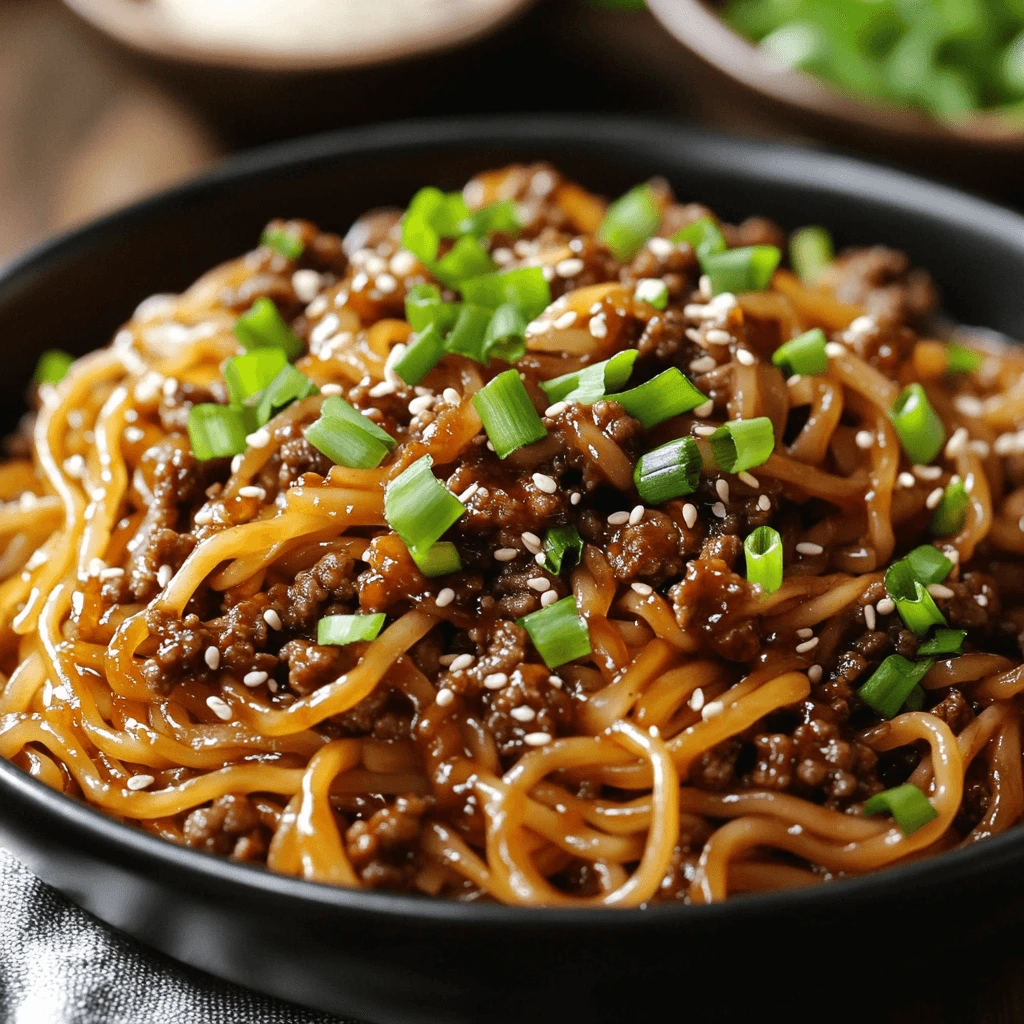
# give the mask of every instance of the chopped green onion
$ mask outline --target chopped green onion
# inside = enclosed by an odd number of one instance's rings
[[[331,615],[318,620],[317,641],[320,645],[342,646],[355,642],[375,640],[382,628],[386,617],[384,612],[375,614]]]
[[[900,615],[907,627],[919,637],[923,637],[933,625],[946,626],[946,620],[925,587],[915,576],[911,565],[905,559],[892,564],[885,574],[885,587],[889,596],[895,603]]]
[[[369,469],[377,467],[395,446],[395,440],[380,427],[338,396],[329,396],[322,404],[320,417],[305,430],[306,439],[312,445],[337,464],[351,468]]]
[[[913,463],[923,465],[931,463],[946,442],[946,431],[940,418],[931,405],[921,384],[915,382],[904,389],[897,398],[889,414],[904,450]]]
[[[483,343],[483,353],[485,361],[489,362],[491,358],[497,358],[511,364],[516,362],[526,354],[525,339],[527,323],[520,309],[512,303],[504,303],[495,310],[485,332]]]
[[[419,190],[414,196],[402,220],[402,246],[411,252],[424,264],[430,264],[437,256],[441,236],[435,224],[435,220],[442,220],[441,208],[445,205],[445,195],[439,189],[429,186]]]
[[[914,575],[923,585],[927,586],[936,583],[943,583],[953,568],[953,562],[940,551],[932,545],[922,545],[909,552],[905,557],[905,561],[909,564]]]
[[[709,439],[717,467],[727,473],[739,473],[763,464],[772,454],[774,447],[774,430],[772,422],[768,417],[758,417],[753,419],[731,421],[716,430]]]
[[[859,697],[885,719],[891,719],[898,714],[915,687],[930,669],[933,663],[931,659],[916,662],[912,662],[900,655],[896,654],[886,657],[868,680],[857,691]]]
[[[469,215],[468,220],[461,226],[470,234],[481,237],[495,233],[516,236],[522,232],[523,226],[516,203],[511,199],[496,201]]]
[[[333,395],[324,399],[321,408],[321,416],[342,421],[346,421],[356,426],[384,445],[389,451],[393,451],[397,444],[396,440],[382,428],[367,417],[361,412],[339,396]]]
[[[479,415],[496,454],[502,459],[523,446],[536,442],[547,436],[547,431],[542,422],[517,371],[511,368],[499,374],[472,396],[472,404]]]
[[[698,446],[692,437],[686,436],[670,442],[644,454],[637,463],[634,473],[634,483],[639,494],[647,504],[658,505],[672,499],[695,491],[699,482],[702,460]]]
[[[256,418],[259,425],[264,425],[279,411],[295,401],[300,401],[318,392],[316,385],[293,366],[286,364],[266,388],[260,398],[256,411]]]
[[[515,236],[521,232],[522,226],[515,203],[510,200],[501,200],[471,213],[461,192],[444,193],[433,187],[427,187],[418,191],[411,201],[402,223],[402,245],[428,267],[437,257],[441,238],[480,238],[495,231]]]
[[[932,534],[938,536],[947,536],[959,532],[965,524],[970,503],[970,497],[964,483],[958,476],[954,476],[947,485],[940,501],[934,511],[928,527]]]
[[[543,550],[545,558],[545,567],[550,574],[559,576],[568,560],[578,564],[582,553],[584,543],[575,526],[569,525],[550,528],[547,532],[543,544]]]
[[[575,598],[569,596],[517,620],[517,624],[526,630],[534,646],[549,669],[554,669],[565,663],[590,654],[592,650],[586,623],[579,615]]]
[[[461,281],[460,289],[466,302],[494,309],[509,302],[519,309],[528,322],[538,316],[551,304],[550,288],[541,267],[525,267],[511,270],[487,274]]]
[[[828,358],[826,354],[826,336],[820,328],[814,328],[782,344],[772,356],[772,361],[775,366],[779,367],[789,376],[798,374],[808,376],[822,375],[828,368]]]
[[[449,330],[455,322],[460,308],[458,303],[449,303],[442,300],[441,293],[436,285],[426,283],[413,286],[407,293],[405,303],[406,318],[415,331],[420,332],[435,324],[442,333]]]
[[[489,308],[466,303],[462,305],[457,319],[445,343],[446,351],[465,356],[481,363],[486,363],[485,346],[487,333],[493,314]]]
[[[903,711],[919,711],[924,708],[926,700],[926,695],[924,689],[919,685],[915,685],[908,696],[903,706]]]
[[[407,344],[406,350],[393,366],[395,373],[407,384],[411,386],[418,384],[445,354],[445,341],[437,323],[430,323],[416,334],[412,336]]]
[[[496,265],[483,245],[471,235],[460,236],[447,254],[431,266],[432,271],[438,279],[452,287],[459,287],[461,283],[467,279],[490,273],[496,270]]]
[[[962,646],[967,634],[966,630],[944,629],[937,629],[933,637],[929,639],[919,646],[917,654],[923,656],[937,656],[961,653]]]
[[[868,799],[864,806],[864,815],[871,815],[889,812],[905,836],[909,836],[928,823],[938,817],[938,811],[919,788],[911,783],[906,783],[877,794]]]
[[[648,429],[670,418],[690,411],[708,401],[707,396],[701,393],[678,368],[672,367],[650,380],[629,391],[608,395],[609,400],[615,401],[630,415],[637,419]]]
[[[461,560],[456,546],[452,542],[443,541],[433,544],[424,555],[413,555],[414,560],[421,573],[428,578],[443,576],[461,570],[462,566]]]
[[[700,260],[712,255],[723,252],[727,249],[727,243],[716,220],[711,215],[700,218],[673,234],[670,240],[677,243],[682,242],[688,243],[695,252]]]
[[[609,359],[547,381],[539,382],[552,404],[561,401],[574,401],[584,405],[592,404],[598,399],[621,388],[628,381],[638,354],[636,349],[628,349],[614,355]]]
[[[281,228],[268,228],[261,235],[260,244],[274,251],[289,260],[297,260],[304,252],[304,244],[297,234]]]
[[[645,183],[633,188],[610,205],[597,233],[599,238],[605,243],[615,259],[622,263],[632,260],[644,245],[657,231],[662,219],[662,212],[651,186]]]
[[[783,580],[783,550],[780,534],[773,528],[766,526],[759,526],[744,540],[744,548],[746,563],[746,575],[749,582],[760,585],[765,593],[772,593],[779,589]]]
[[[232,456],[245,452],[247,448],[246,438],[255,424],[248,421],[245,411],[237,408],[209,403],[196,404],[189,410],[187,428],[193,453],[199,461]]]
[[[55,385],[61,382],[67,374],[75,360],[74,356],[62,350],[47,350],[40,356],[34,372],[34,381],[38,384],[48,384]]]
[[[284,351],[278,348],[257,348],[250,352],[229,358],[224,366],[224,375],[231,404],[240,405],[266,388],[289,362]]]
[[[385,493],[385,517],[390,526],[403,540],[414,557],[424,557],[447,529],[465,513],[465,506],[432,473],[432,456],[424,455],[388,484]]]
[[[281,349],[291,362],[303,354],[304,345],[281,316],[271,298],[264,296],[257,299],[246,313],[239,317],[234,326],[234,333],[245,350],[270,347]]]
[[[982,367],[983,357],[981,353],[956,343],[951,343],[946,346],[946,372],[952,374],[970,374],[975,373]]]
[[[664,310],[668,302],[668,290],[664,281],[658,278],[644,278],[637,283],[634,294],[635,299],[646,303],[659,310]]]
[[[768,245],[750,246],[707,255],[701,262],[702,269],[709,278],[713,295],[729,292],[734,293],[763,291],[768,288],[775,270],[781,258],[781,252],[777,247]]]
[[[834,260],[834,247],[831,235],[825,228],[818,226],[811,226],[800,229],[792,235],[789,245],[790,262],[798,278],[807,285],[815,285]]]

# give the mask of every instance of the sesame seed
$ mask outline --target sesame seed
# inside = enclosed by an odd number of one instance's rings
[[[551,742],[552,738],[550,734],[543,732],[531,732],[522,737],[525,744],[536,747],[543,746]]]
[[[280,631],[283,627],[282,621],[277,611],[271,608],[265,610],[262,617],[268,626],[272,629]]]
[[[552,417],[556,416],[563,412],[567,407],[567,403],[563,401],[559,401],[549,406],[545,410],[545,416]]]
[[[537,554],[541,549],[541,540],[536,534],[526,531],[521,534],[521,540],[531,554]]]
[[[698,519],[698,511],[695,505],[691,503],[685,503],[682,510],[684,522],[689,529],[693,529]]]
[[[601,339],[607,337],[608,331],[607,321],[602,313],[591,318],[589,322],[589,332],[594,338]]]
[[[239,489],[239,496],[247,498],[255,498],[261,501],[265,500],[266,496],[265,490],[260,486],[247,485]]]
[[[449,667],[456,659],[458,655],[452,654],[448,654],[439,656],[438,661],[442,666]]]
[[[109,567],[101,570],[98,577],[102,580],[107,580],[120,577],[120,576],[124,575],[125,569],[118,567]]]
[[[126,782],[126,788],[132,791],[137,791],[142,790],[153,784],[155,780],[154,776],[146,774],[141,774],[130,777]]]
[[[891,614],[895,609],[895,603],[890,597],[885,597],[877,602],[875,606],[878,615],[885,616]]]
[[[692,427],[692,431],[696,436],[709,437],[715,433],[717,428],[711,425],[697,424]]]
[[[508,682],[508,677],[506,673],[502,672],[488,674],[484,679],[483,685],[488,689],[495,690],[503,688]]]
[[[218,719],[225,721],[230,721],[233,714],[231,707],[221,698],[217,696],[211,696],[206,699],[206,704]]]
[[[740,348],[736,350],[736,358],[739,363],[746,366],[753,366],[757,361],[753,353],[746,349]]]
[[[926,465],[915,465],[912,469],[913,473],[918,479],[926,481],[932,481],[937,480],[942,474],[942,467]]]
[[[554,688],[561,689],[563,685],[563,680],[556,675],[551,675],[548,677],[548,681]]]
[[[556,590],[550,590],[541,595],[541,603],[542,607],[547,607],[554,603],[558,600],[558,596]]]
[[[478,482],[473,482],[462,492],[458,496],[458,500],[464,503],[470,499],[479,489],[480,486]]]
[[[801,542],[796,545],[796,551],[801,554],[811,556],[821,555],[825,549],[821,545],[810,542]]]
[[[646,510],[645,506],[641,505],[636,505],[631,511],[629,515],[628,522],[630,526],[636,526],[643,520]]]
[[[163,589],[167,587],[173,577],[174,573],[172,567],[166,564],[159,567],[157,578],[158,585]]]
[[[819,644],[819,637],[814,637],[797,645],[795,649],[797,653],[805,653],[813,649]]]
[[[456,405],[460,405],[462,400],[461,394],[454,388],[450,387],[446,387],[442,393],[442,398],[450,404]]]
[[[455,593],[452,588],[446,587],[439,592],[435,600],[436,606],[441,608],[446,607],[454,601]]]
[[[813,630],[807,627],[796,630],[796,636],[801,639],[807,639],[813,636]]]
[[[320,385],[320,390],[323,395],[331,396],[332,395],[341,395],[343,391],[341,384],[331,382]]]
[[[927,495],[925,504],[928,509],[935,509],[941,501],[945,490],[941,487],[937,487]]]
[[[441,707],[447,707],[453,702],[455,694],[450,688],[440,688],[437,693],[435,700],[437,705]]]
[[[527,586],[534,591],[541,593],[548,591],[551,587],[550,581],[544,577],[536,577],[527,581]]]
[[[537,472],[532,474],[532,480],[535,486],[543,492],[550,494],[556,493],[557,487],[557,483],[551,476]]]
[[[389,262],[389,268],[391,273],[399,277],[404,277],[410,274],[416,266],[416,260],[412,253],[407,250],[402,249],[393,255]]]
[[[829,358],[833,358],[842,356],[846,353],[846,349],[841,343],[835,342],[830,342],[826,344],[825,350],[826,354]]]
[[[980,439],[975,439],[970,441],[969,446],[970,450],[983,459],[987,459],[991,453],[990,445],[985,441]]]
[[[693,360],[689,365],[689,369],[695,373],[705,373],[715,369],[717,365],[715,358],[709,355],[706,355]]]
[[[315,299],[321,286],[321,276],[317,271],[309,269],[301,269],[294,272],[291,279],[293,288],[299,301],[307,305]]]
[[[724,712],[725,706],[723,702],[719,700],[715,700],[705,704],[701,710],[701,717],[705,722],[716,716]]]
[[[955,398],[953,404],[957,411],[966,416],[971,417],[979,417],[983,414],[984,408],[983,403],[976,397],[969,395],[960,395]]]
[[[539,566],[544,567],[546,563],[546,556],[544,552],[539,552],[534,555],[534,559],[535,563]]]
[[[96,577],[100,576],[105,568],[105,562],[96,556],[89,561],[87,568],[87,575],[91,577]]]
[[[428,410],[433,405],[435,398],[431,395],[413,398],[408,405],[408,411],[413,416],[417,416]]]
[[[84,592],[77,590],[72,593],[72,610],[75,617],[80,617],[84,611],[85,597]]]
[[[722,502],[715,502],[712,506],[711,510],[713,515],[722,519],[726,518],[727,514],[725,506]]]
[[[614,526],[620,526],[625,524],[629,521],[630,513],[623,511],[617,511],[607,516],[607,524]]]
[[[759,480],[747,471],[743,470],[737,474],[738,478],[745,484],[755,490],[759,488]]]
[[[243,678],[243,684],[247,687],[254,688],[266,683],[269,677],[267,672],[258,670],[254,670],[247,673]]]
[[[916,482],[913,474],[905,471],[899,473],[897,480],[897,485],[903,488],[911,488],[915,486]]]
[[[982,607],[987,607],[989,602],[988,597],[984,594],[978,594],[975,599],[977,604]]]
[[[868,604],[864,606],[863,613],[864,611],[865,625],[869,631],[874,631],[877,623],[876,616],[876,611],[873,605]]]
[[[648,596],[653,593],[653,588],[648,584],[641,582],[631,582],[631,589],[640,596]]]
[[[649,727],[648,732],[651,738],[660,738],[660,731],[657,726],[653,725]]]
[[[820,682],[823,674],[822,666],[818,664],[812,664],[807,670],[807,674],[809,681],[813,684]]]
[[[536,717],[536,710],[527,705],[514,708],[510,712],[510,716],[520,722],[528,722],[533,721]]]
[[[494,551],[494,559],[500,562],[508,562],[514,560],[518,554],[518,549],[511,547],[504,547]]]
[[[929,593],[933,598],[942,599],[948,599],[954,597],[954,591],[950,588],[944,585],[936,583],[928,586],[927,589]]]
[[[947,458],[953,458],[963,453],[966,449],[969,438],[967,430],[962,427],[958,427],[954,432],[947,443],[945,449],[945,454]]]
[[[584,270],[585,266],[584,262],[580,258],[573,257],[561,260],[557,263],[555,268],[556,272],[560,277],[569,278],[577,275]]]
[[[557,329],[565,329],[572,326],[577,321],[577,313],[573,310],[568,310],[556,318],[553,322],[553,327]]]
[[[378,383],[371,388],[368,393],[370,397],[377,398],[385,397],[394,393],[396,389],[396,385],[387,379]]]
[[[475,656],[467,653],[458,655],[451,663],[449,671],[456,672],[461,671],[470,667],[475,660]]]
[[[270,432],[264,427],[246,436],[246,441],[249,447],[256,448],[265,446],[270,443],[271,437]]]
[[[698,687],[691,695],[688,702],[689,707],[695,711],[700,711],[704,704],[704,694],[702,688]]]
[[[666,238],[655,236],[648,240],[647,246],[655,256],[662,258],[669,256],[672,252],[674,247],[672,243]]]
[[[714,402],[710,398],[709,400],[696,407],[693,411],[694,415],[699,418],[707,418],[714,412]]]
[[[855,443],[857,447],[866,450],[871,448],[875,442],[875,435],[872,431],[866,430],[858,430],[855,435]]]
[[[719,478],[715,483],[715,489],[718,496],[724,503],[728,503],[730,499],[730,490],[728,482],[726,480]]]
[[[762,511],[769,511],[771,507],[771,502],[767,495],[763,494],[759,496],[757,503],[757,508]]]
[[[375,280],[375,286],[380,293],[384,294],[389,294],[397,289],[397,282],[394,276],[386,272],[378,274]]]
[[[570,496],[570,504],[574,506],[578,505],[581,501],[582,497],[581,493],[577,492],[573,492]]]
[[[704,339],[708,344],[717,345],[727,345],[731,343],[733,339],[730,333],[719,328],[712,328],[705,331]]]
[[[204,651],[204,659],[207,666],[211,671],[215,671],[219,668],[221,656],[220,651],[217,647],[211,645]]]

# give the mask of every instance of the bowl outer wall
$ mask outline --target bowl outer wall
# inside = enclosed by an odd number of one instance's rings
[[[316,886],[182,849],[116,823],[47,789],[4,761],[0,765],[0,831],[5,842],[44,878],[105,920],[184,961],[263,991],[332,1010],[384,1021],[454,1021],[547,1019],[616,1020],[642,1009],[685,964],[686,975],[727,980],[732,949],[771,932],[771,943],[759,942],[759,961],[770,978],[798,943],[859,935],[876,950],[898,941],[893,921],[910,919],[951,943],[1020,919],[1024,835],[1011,833],[965,851],[815,891],[739,899],[715,907],[659,907],[646,911],[540,911],[469,905]],[[414,122],[338,133],[273,147],[234,160],[209,177],[119,213],[42,247],[0,273],[0,337],[6,340],[5,428],[15,421],[37,354],[48,346],[80,353],[105,343],[139,300],[154,292],[179,290],[210,266],[251,247],[263,223],[274,216],[303,216],[340,231],[369,206],[403,203],[423,183],[456,188],[476,170],[519,159],[548,159],[589,186],[613,195],[650,174],[664,174],[681,198],[705,202],[729,220],[760,212],[789,227],[823,221],[842,243],[886,242],[901,247],[934,272],[952,315],[1023,336],[1024,219],[981,200],[889,170],[817,152],[720,138],[659,121],[572,116]],[[706,1011],[715,1015],[750,995],[735,986],[718,988]]]

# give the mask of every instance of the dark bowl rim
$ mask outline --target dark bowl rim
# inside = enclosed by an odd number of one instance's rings
[[[741,159],[775,184],[810,188],[843,197],[855,195],[903,207],[912,202],[919,214],[949,223],[951,231],[960,222],[1024,252],[1024,216],[941,183],[851,157],[779,143],[730,138],[666,119],[582,114],[530,115],[412,120],[329,132],[268,146],[231,158],[208,174],[107,215],[39,245],[0,270],[0,303],[7,289],[113,234],[128,230],[154,214],[198,198],[215,198],[218,192],[238,181],[254,181],[351,155],[378,155],[421,148],[505,144],[533,148],[546,142],[590,144],[611,138],[642,153],[653,133],[668,131],[710,160]],[[822,913],[835,901],[870,905],[900,892],[909,892],[1024,860],[1024,832],[1015,829],[978,844],[869,874],[807,889],[749,895],[710,905],[660,904],[637,909],[519,907],[481,903],[465,903],[385,892],[347,889],[285,876],[183,847],[122,824],[90,806],[55,792],[8,761],[0,759],[0,795],[7,791],[17,805],[62,830],[63,842],[134,867],[167,872],[178,880],[198,882],[221,895],[259,896],[304,904],[307,910],[366,914],[426,924],[450,922],[453,926],[527,928],[541,924],[579,929],[595,924],[627,931],[651,926],[692,925],[784,913]]]

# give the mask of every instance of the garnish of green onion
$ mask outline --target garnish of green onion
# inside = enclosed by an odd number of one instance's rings
[[[828,370],[828,358],[826,354],[826,346],[827,340],[823,331],[819,328],[814,328],[786,342],[777,349],[772,357],[773,364],[782,369],[787,376],[800,375],[810,376],[821,375]]]
[[[644,278],[637,283],[634,293],[635,299],[650,305],[658,310],[664,310],[668,302],[668,290],[664,281],[658,278]]]
[[[326,616],[319,620],[317,630],[317,642],[321,645],[343,646],[355,642],[374,640],[379,635],[386,617],[384,612],[374,614],[336,615]]]
[[[695,252],[700,260],[712,255],[723,252],[727,249],[727,242],[717,222],[713,217],[706,216],[698,219],[675,233],[671,237],[671,242],[687,242]]]
[[[426,577],[431,578],[442,576],[461,570],[462,564],[457,548],[453,543],[445,541],[434,543],[424,555],[413,555],[414,560],[421,573]]]
[[[702,269],[709,279],[713,296],[726,292],[737,293],[762,291],[768,288],[775,270],[781,258],[781,252],[776,246],[759,245],[732,249],[708,255],[701,262]]]
[[[231,404],[240,405],[266,388],[288,363],[284,351],[278,348],[258,348],[244,354],[228,359],[224,367],[224,376]]]
[[[411,386],[419,384],[445,353],[445,340],[437,323],[430,323],[411,337],[403,354],[394,364],[394,371],[405,383]]]
[[[549,573],[556,576],[560,575],[563,569],[571,562],[575,564],[579,563],[583,548],[583,540],[574,525],[554,527],[548,530],[543,541],[543,551],[545,558],[545,567]]]
[[[512,200],[499,200],[470,214],[468,220],[463,222],[462,227],[470,234],[481,237],[495,233],[516,236],[522,232],[523,226],[516,203]]]
[[[900,655],[896,654],[887,657],[857,692],[859,697],[883,718],[890,719],[894,717],[900,712],[911,693],[932,666],[933,660],[927,659],[917,662],[912,662]]]
[[[62,350],[47,350],[42,353],[35,368],[33,380],[38,384],[48,384],[55,385],[61,382],[67,374],[75,360],[74,356]]]
[[[799,230],[792,235],[789,245],[790,262],[798,278],[804,283],[812,286],[817,284],[834,259],[834,247],[831,235],[825,228],[818,226],[809,226]]]
[[[467,303],[462,305],[457,319],[445,343],[446,351],[465,356],[481,363],[487,363],[484,350],[487,330],[493,316],[492,309]]]
[[[442,333],[450,329],[455,322],[460,308],[458,303],[443,302],[440,290],[434,284],[424,283],[412,287],[407,293],[405,303],[406,318],[414,331],[421,332],[435,324]]]
[[[610,205],[597,233],[618,262],[627,262],[633,259],[643,246],[657,231],[662,219],[662,212],[651,186],[645,183],[633,188]]]
[[[762,464],[769,458],[774,448],[774,430],[772,422],[768,417],[758,417],[753,419],[731,421],[718,428],[709,438],[716,465],[725,473],[740,473]]]
[[[427,265],[436,259],[441,237],[441,233],[436,225],[450,218],[447,208],[447,200],[445,194],[435,187],[429,186],[419,190],[413,197],[402,220],[402,246]],[[463,201],[463,212],[468,212]]]
[[[375,468],[395,446],[395,440],[380,427],[338,396],[329,396],[322,404],[320,417],[305,430],[305,435],[310,444],[337,464],[351,468]]]
[[[937,810],[920,789],[911,783],[906,783],[877,794],[868,799],[864,806],[864,815],[890,813],[898,826],[905,836],[909,836],[938,816]]]
[[[483,353],[485,362],[489,362],[491,358],[501,359],[511,364],[516,362],[525,355],[525,338],[527,323],[520,309],[512,303],[505,303],[495,310],[488,324],[483,341]]]
[[[592,653],[587,625],[580,616],[574,596],[569,596],[517,620],[517,624],[526,630],[534,646],[549,669],[554,669],[568,662]]]
[[[519,309],[528,322],[538,316],[551,304],[550,288],[541,267],[525,267],[496,273],[491,273],[461,281],[460,289],[464,298],[468,302],[494,310],[508,302]]]
[[[304,253],[304,244],[297,234],[281,228],[268,228],[261,235],[260,244],[276,252],[287,259],[292,260],[298,259]]]
[[[497,268],[485,247],[473,235],[461,235],[452,247],[442,258],[432,265],[431,270],[440,281],[452,287],[458,287],[465,280],[494,272]]]
[[[687,436],[667,443],[644,454],[637,463],[634,473],[634,483],[639,494],[648,505],[659,505],[671,499],[694,492],[699,482],[702,460],[698,446],[692,437]]]
[[[904,450],[913,463],[923,465],[930,463],[942,449],[946,439],[946,431],[940,418],[931,405],[921,384],[915,382],[907,386],[897,398],[889,414]]]
[[[593,404],[596,400],[619,389],[628,381],[638,354],[636,349],[627,349],[606,360],[540,383],[550,402],[573,401],[583,405]]]
[[[936,629],[934,635],[919,646],[918,655],[931,657],[944,655],[961,654],[962,645],[967,635],[965,630],[946,629]]]
[[[193,453],[200,461],[233,456],[245,452],[247,448],[246,438],[255,424],[249,420],[242,409],[209,403],[196,404],[189,410],[187,428]]]
[[[707,396],[701,393],[678,368],[672,367],[650,380],[628,391],[607,395],[609,399],[616,402],[631,416],[638,419],[647,430],[666,420],[690,411],[708,401]]]
[[[947,485],[942,497],[929,522],[929,531],[936,536],[948,536],[959,532],[965,524],[970,504],[970,497],[964,483],[958,476],[954,476]]]
[[[259,425],[264,425],[279,411],[296,401],[300,401],[318,392],[316,385],[293,366],[286,364],[263,391],[256,409],[256,418]]]
[[[951,343],[946,346],[946,372],[950,374],[970,374],[975,373],[982,367],[983,357],[981,353],[956,343]]]
[[[779,589],[783,580],[783,550],[780,534],[773,528],[766,526],[759,526],[744,540],[744,549],[746,564],[746,575],[749,582],[760,585],[765,593],[771,593]]]
[[[432,456],[424,455],[388,484],[385,493],[385,519],[406,544],[414,558],[426,556],[431,548],[440,538],[465,512],[465,506],[432,473]]]
[[[274,303],[270,298],[264,296],[257,299],[246,313],[239,317],[234,326],[234,333],[245,350],[269,347],[281,349],[289,361],[293,361],[304,352],[304,344],[292,331],[288,324],[283,320]]]
[[[909,552],[905,557],[905,561],[909,564],[914,576],[925,586],[944,582],[949,575],[953,568],[953,563],[940,551],[932,545],[926,544],[918,547]]]
[[[489,439],[500,460],[522,447],[547,437],[547,431],[542,422],[517,371],[510,369],[498,375],[472,396],[472,403],[480,417]]]
[[[900,560],[889,567],[885,575],[885,585],[888,595],[895,603],[898,611],[906,626],[919,637],[924,637],[932,625],[945,626],[946,620],[923,584],[916,577],[910,564],[905,560]]]

